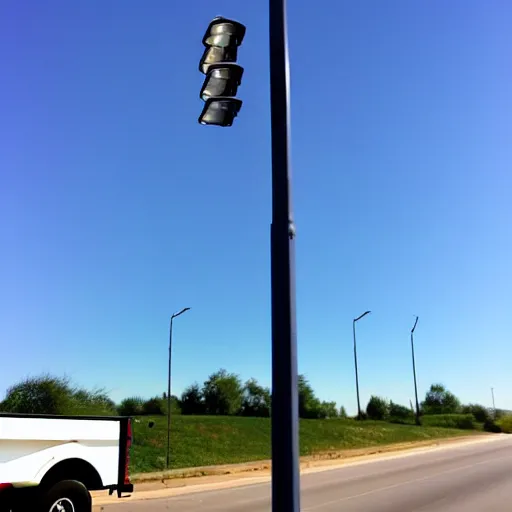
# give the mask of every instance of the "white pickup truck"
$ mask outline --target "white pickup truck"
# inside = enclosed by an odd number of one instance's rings
[[[124,417],[72,417],[37,415],[24,415],[0,413],[0,512],[90,512],[92,508],[91,490],[109,490],[111,494],[131,493],[133,489],[129,476],[129,465],[132,436],[131,419]]]

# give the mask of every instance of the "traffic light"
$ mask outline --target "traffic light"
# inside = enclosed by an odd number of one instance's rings
[[[221,126],[226,127],[231,126],[242,105],[242,101],[236,98],[237,90],[240,85],[244,69],[236,63],[238,48],[242,43],[246,30],[245,26],[235,21],[220,17],[216,17],[209,24],[202,41],[205,49],[198,68],[206,77],[200,92],[201,99],[205,102],[203,110],[198,120],[200,124]]]

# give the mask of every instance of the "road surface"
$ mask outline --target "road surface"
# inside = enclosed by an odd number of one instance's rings
[[[343,468],[303,475],[301,481],[301,512],[475,512],[512,510],[512,434],[493,441],[417,453],[385,460],[376,460],[369,463],[349,465]],[[207,512],[211,511],[234,512],[269,512],[271,508],[269,483],[265,483],[229,489],[220,489],[146,501],[133,501],[97,508],[106,512]]]

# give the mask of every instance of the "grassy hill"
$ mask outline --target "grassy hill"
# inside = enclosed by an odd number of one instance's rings
[[[256,461],[270,458],[270,422],[268,418],[254,418],[211,416],[185,416],[177,415],[172,418],[171,437],[171,468],[181,468]],[[427,441],[433,439],[467,435],[476,432],[436,427],[420,427],[387,423],[383,422],[332,419],[328,420],[300,420],[300,455],[311,455],[325,452],[415,441]],[[132,473],[157,471],[165,469],[167,434],[166,417],[157,417],[138,417],[134,423],[134,442],[132,454]],[[154,422],[154,426],[149,429],[148,422]]]

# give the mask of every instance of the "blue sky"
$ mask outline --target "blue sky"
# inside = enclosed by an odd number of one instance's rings
[[[189,3],[121,1],[9,1],[0,6],[0,181],[0,337],[1,351],[0,392],[22,377],[47,372],[68,375],[81,385],[106,387],[114,398],[161,393],[166,385],[168,323],[171,313],[188,305],[192,310],[175,321],[174,392],[222,367],[270,385],[270,315],[269,228],[271,211],[267,3],[201,0]],[[443,382],[463,400],[490,404],[493,385],[498,406],[512,409],[511,335],[508,320],[511,311],[512,125],[510,2],[432,1],[427,3],[396,1],[289,3],[293,188],[297,235],[297,286],[299,371],[306,374],[321,398],[334,400],[355,412],[351,319],[370,308],[374,313],[357,324],[362,402],[373,393],[407,404],[413,396],[409,335],[416,313],[420,318],[416,333],[417,366],[420,395],[433,381]],[[197,68],[202,51],[201,38],[210,19],[220,14],[247,24],[247,35],[238,57],[246,72],[239,93],[245,104],[232,129],[199,126],[196,121],[203,104],[198,97],[203,78]]]

